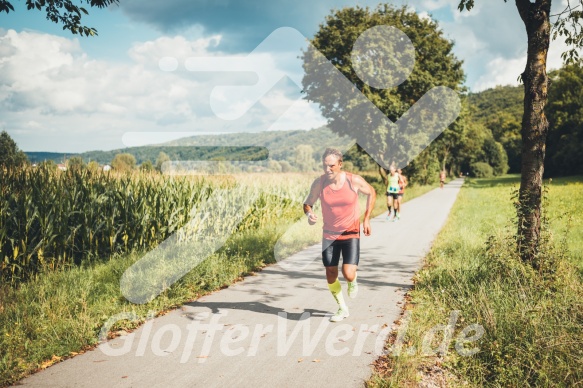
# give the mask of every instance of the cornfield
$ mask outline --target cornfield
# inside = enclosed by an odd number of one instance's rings
[[[232,179],[209,179],[186,177],[170,177],[153,174],[122,175],[86,170],[74,169],[63,172],[44,167],[23,169],[0,169],[0,276],[3,282],[16,285],[45,270],[54,270],[110,257],[115,254],[139,250],[144,251],[152,249],[188,223],[197,204],[209,199],[216,190],[231,190],[230,201],[235,203],[238,196],[250,204],[234,231],[264,228],[271,222],[301,216],[300,205],[307,188],[303,185],[279,179],[284,185],[274,185],[271,179],[268,187],[258,183],[241,185]],[[224,201],[224,207],[229,207],[229,201]]]

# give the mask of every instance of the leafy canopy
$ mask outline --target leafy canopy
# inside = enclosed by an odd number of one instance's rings
[[[452,54],[453,43],[445,38],[434,21],[420,17],[414,12],[404,7],[398,9],[386,4],[374,10],[358,7],[341,9],[328,16],[324,23],[311,41],[312,45],[330,61],[340,72],[394,122],[429,90],[436,86],[445,86],[460,91],[464,76],[461,62]],[[415,49],[415,64],[413,70],[406,81],[396,87],[385,89],[376,89],[365,84],[354,70],[351,57],[353,46],[360,35],[372,27],[382,25],[392,26],[404,32],[410,39]],[[318,94],[320,90],[329,91],[316,83],[322,80],[311,76],[313,63],[311,49],[303,55],[305,74],[303,82],[305,91],[308,99],[320,103],[324,116],[330,119],[340,118],[341,112],[334,97],[326,98],[328,96]]]
[[[452,54],[453,43],[444,37],[436,22],[419,16],[407,7],[396,8],[385,3],[374,10],[357,6],[334,11],[326,19],[311,41],[311,45],[302,57],[305,73],[302,83],[307,99],[319,104],[323,116],[328,119],[330,129],[340,135],[358,136],[358,144],[368,152],[372,149],[379,151],[376,156],[383,155],[383,162],[402,162],[415,156],[408,151],[416,149],[427,140],[424,133],[410,132],[397,133],[385,125],[377,125],[367,104],[371,102],[393,123],[400,119],[433,88],[444,86],[456,91],[462,91],[464,78],[461,61]],[[394,59],[389,56],[376,55],[386,49],[381,39],[373,36],[369,50],[355,57],[352,52],[361,37],[380,26],[387,26],[398,29],[409,38],[414,51],[414,62],[411,71],[402,83],[393,83],[384,88],[363,81],[358,68],[362,57],[370,56],[375,64],[368,69],[375,76],[383,77],[386,63]],[[339,82],[327,62],[322,65],[321,54],[349,81],[348,87]],[[418,118],[429,122],[435,118],[425,113]],[[397,55],[402,55],[401,51],[388,48]],[[382,71],[373,73],[377,63]],[[421,125],[411,125],[411,128],[425,128]],[[356,88],[359,93],[354,93],[352,88]]]

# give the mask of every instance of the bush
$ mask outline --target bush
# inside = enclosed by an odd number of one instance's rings
[[[503,175],[507,173],[509,168],[508,165],[508,157],[506,152],[503,146],[492,138],[485,140],[483,147],[486,159],[485,161],[492,166],[494,175]]]
[[[136,165],[136,158],[132,154],[126,153],[117,154],[112,161],[111,164],[114,169],[121,172],[128,172],[134,169]]]
[[[492,167],[488,164],[483,162],[475,162],[477,163],[472,163],[470,166],[470,172],[472,176],[479,178],[490,178],[494,176],[494,171]]]

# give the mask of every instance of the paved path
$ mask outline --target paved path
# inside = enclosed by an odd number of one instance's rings
[[[19,385],[41,387],[211,387],[218,386],[255,387],[361,387],[371,374],[371,364],[382,350],[386,334],[399,315],[403,295],[412,285],[412,277],[445,221],[463,181],[455,180],[442,189],[436,189],[403,205],[402,219],[396,223],[385,221],[385,215],[372,220],[372,236],[362,238],[362,251],[359,272],[360,291],[356,300],[346,297],[346,283],[342,280],[346,300],[350,309],[350,317],[339,323],[331,323],[327,320],[337,307],[327,288],[318,245],[309,248],[276,265],[271,266],[237,284],[188,304],[164,316],[149,321],[134,333],[114,339],[94,350],[60,363],[20,381]],[[305,269],[288,271],[291,262],[299,262],[312,261]]]

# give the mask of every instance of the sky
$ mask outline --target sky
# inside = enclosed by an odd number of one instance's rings
[[[15,12],[0,14],[0,129],[8,132],[22,150],[75,153],[93,150],[109,150],[132,146],[158,143],[186,136],[204,134],[316,128],[326,123],[317,106],[303,99],[298,84],[302,74],[300,55],[306,39],[312,37],[331,10],[354,5],[376,7],[378,1],[322,0],[120,0],[120,4],[101,10],[91,8],[83,23],[98,30],[98,37],[79,37],[46,20],[43,12],[27,11],[24,0],[12,0]],[[423,17],[431,17],[437,21],[446,38],[454,41],[454,55],[463,62],[467,88],[475,92],[501,85],[518,85],[518,77],[526,64],[526,33],[513,3],[500,0],[478,0],[473,10],[461,13],[457,9],[458,0],[399,0],[390,2],[397,6],[406,5]],[[559,68],[562,64],[560,55],[566,46],[558,40],[551,43],[548,69]],[[555,9],[560,8],[561,2],[555,0]]]

